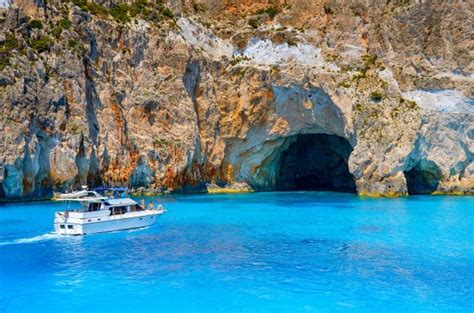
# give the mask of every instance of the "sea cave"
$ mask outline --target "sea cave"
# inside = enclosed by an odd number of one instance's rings
[[[348,160],[353,148],[346,139],[336,135],[320,134],[301,134],[289,139],[293,141],[286,150],[282,151],[278,161],[275,189],[283,191],[288,190],[307,190],[347,192],[356,193],[356,188],[353,177],[349,171],[348,164]]]
[[[434,162],[430,161],[422,161],[408,170],[404,172],[405,177],[407,182],[407,190],[409,195],[426,194],[430,194],[437,190],[438,185],[441,178],[441,173],[438,167]]]

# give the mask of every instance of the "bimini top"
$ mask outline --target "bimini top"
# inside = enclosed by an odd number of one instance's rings
[[[128,192],[129,189],[126,187],[98,187],[94,189],[94,191],[101,192],[109,191],[114,192]]]
[[[110,206],[121,206],[134,205],[138,203],[129,198],[119,198],[117,199],[108,199],[103,202],[105,205]]]
[[[54,200],[63,201],[80,201],[84,202],[91,201],[99,201],[109,199],[106,197],[104,197],[94,191],[82,190],[83,191],[72,192],[74,193],[59,194],[59,196]]]

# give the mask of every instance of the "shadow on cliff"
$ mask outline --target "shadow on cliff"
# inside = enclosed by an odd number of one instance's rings
[[[97,140],[99,132],[100,132],[99,125],[96,113],[96,109],[101,107],[102,103],[98,94],[93,78],[91,66],[89,59],[85,57],[84,60],[85,85],[86,105],[86,118],[88,123],[89,131],[89,135],[94,145],[98,144]],[[96,46],[94,45],[91,46],[94,47]],[[92,47],[91,50],[93,51]]]
[[[200,121],[198,104],[197,99],[199,95],[199,91],[201,78],[201,72],[200,65],[198,60],[191,60],[186,66],[185,72],[182,78],[182,81],[186,91],[191,99],[196,113],[197,123],[199,130],[200,128]]]

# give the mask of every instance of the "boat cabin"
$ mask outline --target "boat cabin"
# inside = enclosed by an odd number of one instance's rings
[[[109,209],[111,213],[110,215],[121,215],[129,212],[133,212],[144,211],[145,209],[134,201],[130,199],[126,198],[128,199],[107,199],[109,200],[103,202],[104,208],[105,209]]]

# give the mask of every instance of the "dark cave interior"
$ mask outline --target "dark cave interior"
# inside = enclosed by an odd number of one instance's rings
[[[302,134],[296,136],[293,143],[283,152],[280,157],[277,171],[276,190],[312,190],[323,191],[356,192],[356,187],[353,178],[348,169],[348,159],[353,149],[349,142],[345,139],[337,135],[319,134]]]
[[[436,190],[438,186],[439,182],[441,178],[441,173],[439,169],[436,164],[430,161],[425,161],[417,164],[417,165],[406,171],[404,173],[407,183],[408,194],[412,195],[421,194],[430,194]]]

